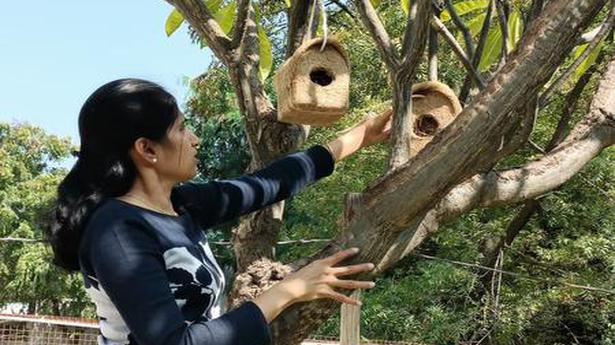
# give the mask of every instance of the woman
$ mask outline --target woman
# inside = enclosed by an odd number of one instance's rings
[[[261,208],[294,195],[307,185],[332,173],[335,163],[360,148],[385,139],[390,127],[390,120],[385,118],[366,120],[331,142],[326,147],[318,145],[282,158],[257,172],[231,180],[180,184],[194,177],[197,171],[197,137],[187,128],[174,98],[158,85],[144,80],[124,79],[108,83],[94,92],[83,105],[79,118],[81,144],[79,158],[59,187],[55,212],[48,233],[58,265],[72,271],[81,271],[88,295],[95,304],[100,323],[99,344],[173,345],[178,344],[261,345],[269,342],[268,323],[292,303],[329,297],[345,303],[359,303],[333,289],[363,289],[373,287],[373,282],[351,281],[336,278],[374,269],[372,263],[340,267],[332,266],[357,253],[355,249],[343,251],[325,259],[316,261],[292,274],[256,298],[231,311],[223,313],[224,277],[207,244],[204,230],[216,224]]]

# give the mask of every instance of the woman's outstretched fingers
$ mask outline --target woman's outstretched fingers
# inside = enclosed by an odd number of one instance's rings
[[[336,300],[342,303],[350,304],[360,306],[363,304],[360,301],[340,293],[333,291],[332,291],[328,297],[332,299]]]
[[[332,268],[333,272],[333,274],[339,277],[345,276],[352,275],[373,270],[375,266],[371,263],[367,263],[365,264],[361,264],[346,266],[338,267],[334,267]]]
[[[352,248],[340,251],[324,259],[328,264],[332,266],[346,259],[355,255],[359,252],[359,248],[353,247],[355,248]]]
[[[338,280],[331,283],[329,284],[332,286],[338,288],[346,289],[350,290],[359,289],[370,289],[374,287],[375,287],[375,283],[370,281],[364,281],[344,280]]]

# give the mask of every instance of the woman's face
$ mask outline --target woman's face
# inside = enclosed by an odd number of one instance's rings
[[[161,146],[158,160],[156,164],[158,170],[160,174],[179,182],[186,181],[194,177],[197,173],[197,148],[199,143],[199,139],[190,129],[185,126],[183,114],[180,114],[170,129],[168,130],[166,139]]]

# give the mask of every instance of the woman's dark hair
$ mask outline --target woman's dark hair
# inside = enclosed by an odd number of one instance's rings
[[[70,271],[75,271],[80,269],[78,254],[80,240],[88,218],[104,198],[123,195],[131,188],[136,177],[136,168],[128,153],[137,138],[141,137],[160,142],[166,138],[166,134],[180,113],[175,98],[160,86],[148,81],[136,79],[120,79],[106,84],[95,91],[86,101],[79,114],[79,133],[81,142],[78,159],[68,174],[59,185],[57,191],[57,198],[46,234],[52,246],[55,258],[54,263]]]

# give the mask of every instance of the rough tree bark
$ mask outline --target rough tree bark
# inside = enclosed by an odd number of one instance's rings
[[[409,123],[407,116],[410,112],[409,93],[403,91],[393,98],[396,117],[391,162],[393,169],[374,182],[359,196],[352,198],[352,211],[343,214],[341,234],[314,256],[280,269],[284,272],[353,245],[361,248],[361,254],[352,262],[375,262],[377,269],[361,278],[371,278],[389,268],[438,230],[439,226],[477,207],[492,207],[530,200],[561,185],[606,147],[615,144],[615,60],[611,62],[594,98],[590,111],[565,140],[542,158],[523,167],[506,171],[491,171],[494,164],[514,150],[530,131],[540,91],[579,40],[582,33],[608,0],[551,0],[526,30],[518,48],[507,57],[507,62],[458,117],[423,150],[408,161],[404,160],[402,125]],[[238,22],[232,39],[225,35],[200,0],[167,0],[176,7],[212,49],[218,58],[228,66],[238,95],[253,159],[251,167],[261,166],[276,156],[297,148],[306,136],[306,128],[276,123],[275,110],[264,91],[257,74],[259,56],[256,46],[256,28],[249,0],[238,1]],[[356,7],[390,71],[402,71],[401,77],[392,78],[394,91],[403,89],[400,83],[410,83],[425,46],[429,22],[429,8],[424,1],[413,2],[415,11],[411,11],[399,56],[368,0],[355,0]],[[271,250],[281,223],[282,207],[278,206],[248,217],[237,230],[234,241],[240,272],[259,258],[272,258]],[[339,308],[336,302],[324,300],[293,305],[272,323],[275,344],[298,344]],[[307,25],[296,16],[291,24],[288,48],[292,50],[302,36],[300,28]],[[305,2],[296,0],[290,10],[292,17],[297,15]],[[254,293],[268,285],[259,283]]]

